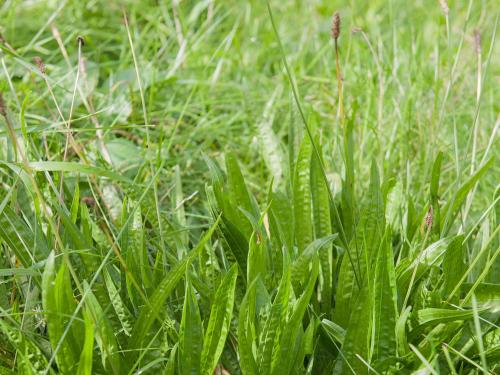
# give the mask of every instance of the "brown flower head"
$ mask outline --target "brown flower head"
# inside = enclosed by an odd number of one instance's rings
[[[46,67],[43,62],[43,61],[39,56],[35,56],[33,59],[33,60],[37,66],[39,70],[42,74],[46,74]]]
[[[340,14],[337,12],[335,12],[333,16],[332,25],[332,36],[335,41],[339,38],[341,25],[341,21]]]

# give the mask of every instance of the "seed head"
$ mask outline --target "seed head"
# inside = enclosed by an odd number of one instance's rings
[[[78,36],[77,39],[77,44],[82,46],[82,48],[85,44],[85,41],[83,37],[82,36]]]
[[[449,7],[447,1],[448,0],[439,0],[439,3],[445,16],[448,16],[449,12]]]
[[[333,16],[332,25],[332,36],[335,41],[339,38],[341,25],[341,21],[340,14],[337,12],[335,12]]]
[[[5,103],[4,100],[3,95],[0,91],[0,115],[4,117],[8,116],[7,115]]]
[[[481,54],[482,48],[481,49],[481,44],[482,40],[481,39],[481,34],[479,30],[477,29],[475,30],[474,31],[474,43],[476,52],[478,55]]]
[[[46,73],[46,67],[43,62],[43,61],[39,56],[35,56],[33,59],[33,60],[37,66],[40,72],[45,75]]]
[[[428,227],[426,228],[431,228],[433,224],[433,209],[432,204],[429,208],[428,212],[425,217],[425,225]]]

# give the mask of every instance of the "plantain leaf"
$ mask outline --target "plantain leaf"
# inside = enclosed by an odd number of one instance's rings
[[[313,292],[319,272],[319,261],[317,257],[314,257],[313,260],[309,279],[304,291],[293,307],[293,311],[286,324],[282,333],[280,342],[277,349],[273,354],[271,370],[272,375],[285,374],[289,373],[297,356],[296,340],[299,338],[299,333],[302,328],[301,323]]]
[[[188,279],[186,286],[185,298],[179,336],[179,368],[181,374],[199,374],[200,370],[200,366],[202,345],[202,323],[194,289]]]
[[[252,345],[254,340],[252,332],[252,323],[254,319],[254,314],[256,298],[256,286],[260,276],[257,276],[249,286],[240,306],[240,309],[238,321],[238,351],[240,359],[240,366],[241,370],[244,375],[250,374],[258,374],[257,364],[253,352]]]
[[[443,298],[446,300],[454,288],[459,282],[466,270],[466,266],[464,262],[464,251],[465,249],[463,245],[464,239],[464,235],[460,235],[452,239],[448,246],[444,255],[442,267],[442,272],[444,280],[443,287],[442,285]]]
[[[435,160],[433,165],[431,178],[430,189],[430,196],[431,204],[433,211],[433,221],[432,228],[433,232],[439,235],[440,231],[440,211],[439,196],[438,192],[439,188],[439,182],[441,173],[441,169],[443,154],[440,150]]]
[[[462,205],[469,192],[473,189],[476,184],[488,170],[490,168],[494,165],[494,158],[492,157],[479,169],[464,183],[460,187],[456,192],[450,201],[443,206],[441,214],[445,218],[445,222],[443,226],[444,235],[446,235],[448,231],[455,219],[458,213],[459,209]]]
[[[370,362],[369,353],[369,344],[371,340],[372,316],[371,312],[373,307],[372,306],[370,295],[367,284],[365,284],[358,295],[348,324],[342,350],[344,354],[343,374],[368,374],[368,368],[364,362]]]
[[[374,285],[374,332],[373,361],[382,361],[388,358],[396,355],[396,335],[397,307],[397,293],[393,260],[392,244],[390,242],[391,234],[389,230],[384,237],[376,262]]]
[[[360,291],[360,285],[363,285],[367,279],[371,280],[370,275],[373,268],[382,236],[385,229],[385,211],[382,193],[380,187],[378,170],[374,161],[371,168],[371,177],[369,190],[366,199],[366,203],[362,211],[360,221],[358,224],[354,237],[344,255],[342,260],[340,269],[336,296],[335,321],[341,326],[347,326],[355,302]]]
[[[95,337],[98,345],[102,354],[102,363],[106,370],[115,374],[120,374],[121,363],[123,359],[120,355],[120,348],[116,340],[114,332],[110,321],[105,314],[102,307],[99,303],[94,294],[90,288],[89,284],[85,281],[83,285],[86,296],[85,303],[93,324],[96,328]]]
[[[303,138],[295,167],[295,172],[293,182],[293,202],[295,229],[295,238],[299,254],[305,249],[308,244],[312,242],[313,238],[312,210],[311,203],[311,187],[310,174],[311,164],[310,166],[312,148],[311,143],[308,137]]]
[[[286,321],[286,317],[288,310],[288,305],[289,301],[291,272],[290,267],[286,267],[283,271],[283,275],[278,288],[278,291],[274,300],[268,317],[265,323],[260,342],[258,353],[258,369],[260,374],[269,374],[271,370],[273,352],[276,353],[279,349],[280,340]]]
[[[238,271],[237,265],[233,265],[229,271],[225,276],[216,292],[214,301],[212,305],[208,326],[203,341],[203,349],[201,355],[201,374],[212,375],[217,364],[220,356],[223,350],[228,332],[233,310],[235,288]]]
[[[84,311],[83,313],[85,325],[85,332],[83,348],[80,357],[77,370],[76,375],[92,375],[93,348],[94,350],[94,324],[91,317],[90,318],[90,313]]]
[[[82,343],[80,338],[83,337],[82,326],[77,322],[71,325],[69,330],[62,340],[61,340],[71,317],[76,309],[76,303],[73,294],[68,270],[63,263],[56,273],[55,256],[52,251],[47,259],[42,280],[42,302],[45,314],[50,341],[53,349],[59,347],[55,357],[57,364],[61,371],[70,373],[77,371],[78,360],[82,350]]]
[[[311,161],[311,184],[313,208],[313,213],[315,233],[315,238],[322,238],[331,234],[332,230],[331,226],[330,207],[328,187],[322,175],[321,162],[314,152]],[[330,313],[332,303],[334,258],[331,246],[324,246],[319,251],[319,255],[321,267],[320,280],[320,290],[321,312],[326,313]],[[322,154],[321,147],[317,141],[320,154]]]
[[[129,342],[129,348],[139,348],[154,321],[158,316],[162,308],[164,303],[177,284],[184,275],[186,270],[186,265],[195,259],[199,254],[213,234],[219,222],[219,217],[216,221],[203,237],[194,249],[182,260],[174,266],[156,288],[149,301],[149,303],[142,307],[133,329]]]

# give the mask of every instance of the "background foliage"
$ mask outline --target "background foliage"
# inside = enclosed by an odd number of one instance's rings
[[[33,1],[5,0],[0,7],[0,112],[0,373],[124,374],[140,373],[323,374],[338,373],[451,374],[496,373],[500,359],[500,296],[498,154],[499,99],[498,4],[490,0],[476,1],[270,1],[274,24],[264,1]],[[339,50],[343,95],[339,93],[330,29],[333,10],[341,11],[342,23]]]

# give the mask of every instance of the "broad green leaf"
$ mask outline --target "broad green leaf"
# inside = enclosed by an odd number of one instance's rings
[[[373,291],[374,295],[374,332],[373,361],[377,360],[382,361],[388,358],[396,355],[396,332],[397,310],[397,293],[393,258],[392,245],[390,241],[391,234],[388,230],[381,244],[376,262],[375,271],[374,287]]]
[[[332,230],[331,226],[330,207],[328,188],[322,175],[320,162],[314,153],[311,160],[311,184],[313,208],[313,213],[315,233],[315,238],[322,238],[331,234]],[[332,303],[334,258],[331,246],[325,246],[320,249],[319,254],[321,267],[320,280],[320,287],[321,311],[328,314],[330,313]],[[321,146],[318,146],[321,155]]]
[[[439,193],[438,195],[440,177],[441,171],[441,166],[443,157],[443,153],[440,151],[437,156],[435,160],[433,165],[431,178],[430,189],[431,206],[433,210],[433,218],[432,231],[438,235],[439,235],[440,231],[440,214]]]
[[[305,249],[293,263],[292,266],[292,280],[294,288],[298,288],[299,284],[304,282],[304,285],[308,280],[310,275],[308,265],[313,258],[318,254],[318,257],[322,249],[327,248],[327,251],[331,252],[332,250],[330,244],[337,238],[337,234],[335,234],[320,238],[315,240],[306,247]]]
[[[167,363],[162,372],[162,375],[174,375],[175,373],[176,368],[175,363],[176,363],[175,359],[177,354],[178,344],[176,343],[172,349],[171,348],[169,358],[167,362]]]
[[[312,262],[312,266],[310,276],[307,284],[302,294],[294,304],[292,314],[288,319],[282,333],[280,341],[276,351],[273,353],[271,374],[273,375],[284,374],[282,373],[288,374],[296,358],[296,341],[298,338],[299,332],[302,328],[301,323],[310,300],[316,283],[319,272],[319,261],[317,257],[315,257]]]
[[[121,364],[124,358],[120,356],[120,348],[116,340],[114,332],[110,321],[106,315],[103,308],[100,304],[90,288],[89,284],[85,281],[83,285],[86,296],[85,303],[88,312],[96,329],[95,334],[95,338],[102,354],[102,363],[106,370],[115,374],[121,374]]]
[[[149,301],[149,303],[142,307],[133,329],[129,344],[129,348],[139,348],[142,344],[143,340],[148,333],[150,328],[154,321],[158,316],[163,307],[164,303],[185,273],[186,271],[186,265],[193,261],[199,254],[213,234],[220,220],[218,219],[203,237],[194,249],[182,260],[174,266],[156,288]]]
[[[290,199],[285,194],[278,192],[273,192],[270,211],[270,224],[272,233],[279,236],[280,242],[285,246],[290,257],[293,251],[294,231],[294,225],[293,208],[290,204]],[[273,242],[278,240],[273,238]],[[281,247],[279,247],[280,251]]]
[[[442,267],[442,272],[444,280],[442,288],[444,299],[448,298],[453,289],[458,283],[466,270],[466,266],[464,262],[464,251],[465,249],[463,244],[464,240],[464,235],[459,235],[452,240],[449,244],[444,255]]]
[[[200,374],[200,366],[202,346],[202,326],[201,319],[195,292],[191,284],[188,279],[186,287],[185,298],[179,336],[179,368],[181,374]]]
[[[471,310],[442,309],[440,308],[428,308],[417,311],[418,323],[421,325],[428,324],[432,324],[445,323],[454,321],[459,320],[465,320],[473,318],[473,311]]]
[[[469,192],[473,189],[476,184],[488,170],[490,168],[494,165],[494,158],[491,158],[479,169],[463,184],[460,187],[453,195],[451,200],[446,204],[444,206],[442,210],[442,215],[445,219],[443,228],[444,232],[443,235],[446,235],[457,214],[459,209],[462,205],[466,198]]]
[[[279,345],[282,332],[285,326],[288,309],[289,297],[291,284],[290,280],[291,272],[290,266],[283,270],[283,275],[275,298],[263,329],[258,350],[258,368],[260,374],[269,374],[271,370],[273,352],[276,353],[279,349]],[[308,264],[305,265],[307,268]]]
[[[76,309],[76,302],[74,298],[70,280],[69,272],[63,263],[56,272],[55,257],[53,251],[47,259],[42,281],[42,302],[45,314],[50,341],[53,348],[60,347],[56,355],[56,361],[61,371],[71,373],[76,371],[82,348],[82,344],[81,337],[83,337],[83,328],[77,321],[72,325],[62,341],[61,340],[71,317]]]
[[[77,370],[76,375],[92,375],[93,348],[94,350],[94,324],[90,315],[90,314],[84,311],[83,313],[85,325],[85,332],[83,348],[80,357]]]
[[[88,165],[80,163],[72,162],[48,161],[39,161],[37,162],[30,162],[29,167],[34,171],[44,172],[46,171],[69,172],[85,174],[108,178],[112,180],[117,181],[132,183],[131,180],[121,175],[109,170],[104,169],[100,167]]]
[[[228,332],[233,310],[235,288],[238,271],[237,265],[233,265],[222,281],[215,295],[211,310],[210,317],[203,342],[203,348],[201,356],[201,374],[211,375],[217,365],[220,356],[223,350]]]
[[[0,350],[0,360],[8,360],[8,352],[9,346],[15,349],[15,353],[17,357],[17,372],[12,371],[11,374],[35,374],[42,373],[49,368],[48,374],[54,374],[53,370],[48,367],[48,360],[42,349],[36,341],[29,337],[17,323],[18,322],[11,321],[12,317],[5,317],[5,311],[1,311],[3,316],[0,320],[0,341],[4,350]]]
[[[402,356],[409,352],[410,352],[410,347],[409,349],[406,328],[408,319],[410,315],[412,307],[408,306],[399,316],[398,320],[397,320],[395,329],[396,331],[396,336],[398,355]]]
[[[360,290],[359,286],[365,284],[367,277],[371,282],[375,260],[382,236],[385,229],[385,209],[379,179],[378,170],[374,161],[371,168],[371,175],[370,186],[362,212],[361,217],[355,232],[354,237],[344,255],[342,261],[339,275],[336,298],[336,306],[334,315],[334,319],[340,326],[347,326],[351,312]]]
[[[257,363],[254,357],[252,348],[253,338],[252,332],[254,331],[253,326],[256,295],[256,285],[260,277],[256,277],[248,288],[240,306],[240,310],[238,320],[238,351],[240,359],[240,367],[243,375],[250,375],[258,373]]]
[[[281,86],[278,86],[274,91],[271,97],[267,102],[265,106],[261,121],[258,124],[259,143],[261,150],[261,154],[276,184],[279,185],[283,172],[283,168],[285,159],[281,147],[279,139],[273,129],[274,112],[277,111],[273,105],[277,96],[281,90]]]
[[[324,330],[333,342],[334,341],[335,341],[341,345],[343,345],[346,333],[344,328],[341,327],[335,323],[326,319],[321,320],[321,325]]]
[[[243,234],[248,238],[252,232],[252,228],[246,217],[240,210],[241,209],[253,214],[255,213],[255,208],[252,201],[252,197],[250,195],[236,158],[233,153],[227,153],[225,157],[228,180],[228,186],[231,200],[235,206],[234,214],[236,222],[234,223]]]
[[[9,206],[5,206],[3,210],[0,214],[0,237],[10,248],[24,267],[28,268],[32,265],[40,260],[45,259],[49,254],[49,249],[45,238],[42,231],[38,229],[36,235],[20,216],[13,211]]]
[[[304,137],[299,152],[297,161],[295,167],[295,172],[293,182],[293,202],[295,229],[295,238],[299,254],[305,249],[308,244],[312,242],[313,238],[312,208],[311,183],[310,179],[311,159],[311,152],[312,148],[311,143],[308,137]]]
[[[370,362],[369,352],[372,329],[372,316],[371,312],[373,308],[367,283],[366,282],[357,297],[354,306],[346,331],[344,342],[341,349],[344,353],[343,374],[349,374],[353,373],[357,375],[368,374],[368,367],[360,360],[359,356],[366,362]]]

